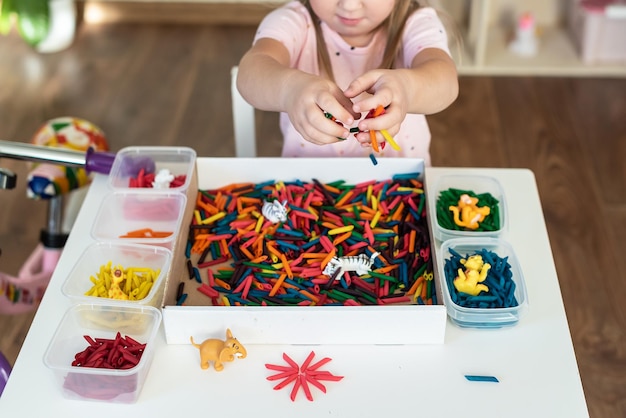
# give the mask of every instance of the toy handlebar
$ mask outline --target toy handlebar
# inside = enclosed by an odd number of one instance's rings
[[[109,174],[112,165],[116,154],[103,152],[97,152],[92,148],[88,148],[87,153],[60,148],[55,148],[24,143],[0,140],[0,158],[5,157],[20,160],[54,163],[70,167],[83,167],[88,173],[95,172],[103,174]]]

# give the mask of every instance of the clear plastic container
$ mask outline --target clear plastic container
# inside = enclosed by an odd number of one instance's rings
[[[488,176],[470,175],[446,175],[440,177],[436,183],[433,190],[427,190],[427,195],[429,211],[434,237],[439,240],[443,241],[454,238],[466,237],[468,238],[501,237],[508,227],[508,220],[506,203],[503,189],[499,182],[494,178]],[[488,193],[498,201],[498,209],[499,229],[491,231],[465,230],[457,230],[445,227],[440,224],[439,215],[437,212],[437,203],[442,192],[451,189],[457,189],[470,191],[478,195]],[[479,200],[478,207],[482,206]],[[493,216],[493,212],[488,216]]]
[[[448,240],[443,243],[441,249],[441,257],[437,261],[437,267],[439,282],[447,312],[452,322],[462,327],[483,328],[500,328],[517,324],[523,312],[528,306],[528,299],[524,277],[516,255],[511,245],[506,241],[495,238],[458,238]],[[447,278],[445,272],[446,260],[451,260],[454,251],[462,257],[474,255],[484,249],[494,253],[502,259],[506,258],[510,267],[511,279],[515,285],[514,296],[517,304],[507,307],[488,307],[482,308],[461,306],[454,301],[451,292],[458,294],[456,289],[452,283],[453,278]],[[497,267],[492,265],[490,273],[494,272]],[[493,288],[492,293],[486,292],[485,295],[493,295]]]
[[[161,322],[161,314],[158,309],[146,306],[124,306],[95,303],[74,305],[64,315],[44,355],[44,363],[54,373],[64,397],[71,399],[109,402],[114,403],[132,403],[136,402],[144,385],[154,354],[155,339]],[[129,337],[145,346],[139,361],[134,367],[126,369],[115,369],[72,366],[76,354],[83,352],[89,345],[85,337],[115,340],[118,331],[123,338]]]
[[[104,198],[101,206],[97,212],[91,233],[92,237],[97,240],[116,241],[162,246],[171,250],[180,231],[186,205],[186,196],[182,194],[173,192],[167,193],[145,193],[128,190],[111,192]]]
[[[108,303],[117,304],[160,307],[164,290],[165,279],[171,266],[172,254],[170,250],[162,247],[128,243],[107,242],[103,241],[88,246],[78,259],[62,287],[62,293],[76,303],[92,303],[103,300]],[[90,279],[99,280],[100,270],[110,262],[113,266],[120,266],[123,270],[132,269],[138,273],[143,269],[150,269],[158,273],[146,296],[137,300],[127,300],[104,296],[93,296],[85,294],[93,288],[94,284]],[[124,287],[123,283],[120,287]]]
[[[185,193],[189,187],[196,165],[196,153],[193,149],[185,147],[133,146],[124,148],[117,152],[108,179],[109,186],[115,189],[126,189],[131,188],[131,179],[136,179],[143,168],[143,173],[158,173],[164,170],[174,176],[184,176],[184,182],[177,186],[165,188],[145,187],[132,187],[133,190],[143,192],[178,192]]]

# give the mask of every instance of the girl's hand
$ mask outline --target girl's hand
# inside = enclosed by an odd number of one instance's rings
[[[384,70],[379,69],[369,71],[354,80],[343,93],[350,100],[356,98],[352,107],[353,112],[366,113],[380,105],[386,109],[384,114],[375,118],[361,120],[358,125],[361,132],[355,135],[358,141],[365,146],[371,143],[369,131],[379,131],[385,128],[392,137],[399,132],[401,124],[405,118],[409,107],[409,101],[406,87],[410,82],[410,78],[406,77],[404,70]],[[377,132],[377,141],[384,141],[382,135]]]
[[[325,112],[329,113],[347,126],[351,125],[360,115],[352,110],[352,101],[346,97],[336,84],[324,78],[298,71],[292,73],[285,81],[285,93],[281,101],[281,107],[285,109],[294,127],[307,141],[320,145],[337,142],[342,138],[348,138],[349,132],[347,128],[325,116]]]
[[[306,140],[316,144],[325,144],[337,142],[341,138],[348,138],[349,130],[325,117],[324,112],[329,113],[348,127],[361,115],[352,110],[352,101],[346,97],[336,84],[324,78],[290,68],[290,53],[283,44],[271,38],[263,38],[258,40],[240,61],[237,82],[237,87],[244,98],[256,108],[268,111],[286,112],[295,128]]]

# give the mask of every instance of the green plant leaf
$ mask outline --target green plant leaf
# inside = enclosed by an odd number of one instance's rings
[[[14,2],[13,5],[18,15],[18,30],[21,35],[30,45],[35,46],[47,36],[49,29],[49,7],[48,0],[20,0]]]
[[[11,28],[11,18],[13,13],[15,12],[13,4],[15,0],[1,0],[0,15],[0,34],[4,35],[8,34]]]

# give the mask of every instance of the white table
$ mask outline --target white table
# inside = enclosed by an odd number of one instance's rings
[[[44,353],[63,314],[71,305],[60,289],[76,258],[91,241],[89,233],[94,216],[106,190],[106,178],[98,175],[91,187],[41,305],[35,317],[0,401],[0,417],[61,415],[65,417],[188,417],[192,416],[245,417],[249,416],[298,417],[334,416],[339,417],[407,416],[418,417],[587,417],[588,413],[535,181],[531,171],[520,169],[461,169],[431,168],[426,170],[426,180],[429,184],[444,173],[465,173],[492,175],[500,180],[507,196],[510,221],[507,239],[515,248],[526,278],[530,305],[518,325],[509,329],[487,330],[460,329],[448,321],[444,345],[378,346],[297,346],[258,345],[248,347],[248,358],[227,363],[223,373],[199,369],[197,350],[189,345],[166,345],[162,329],[158,337],[156,355],[137,404],[114,404],[64,400],[51,371],[42,364]],[[272,373],[264,368],[265,363],[282,364],[283,351],[301,363],[312,349],[318,358],[327,357],[334,359],[324,367],[333,374],[345,376],[341,382],[328,382],[326,395],[312,387],[314,402],[307,401],[301,391],[294,403],[289,398],[290,387],[275,392],[266,377]],[[494,375],[500,383],[470,382],[463,377],[467,374]]]

